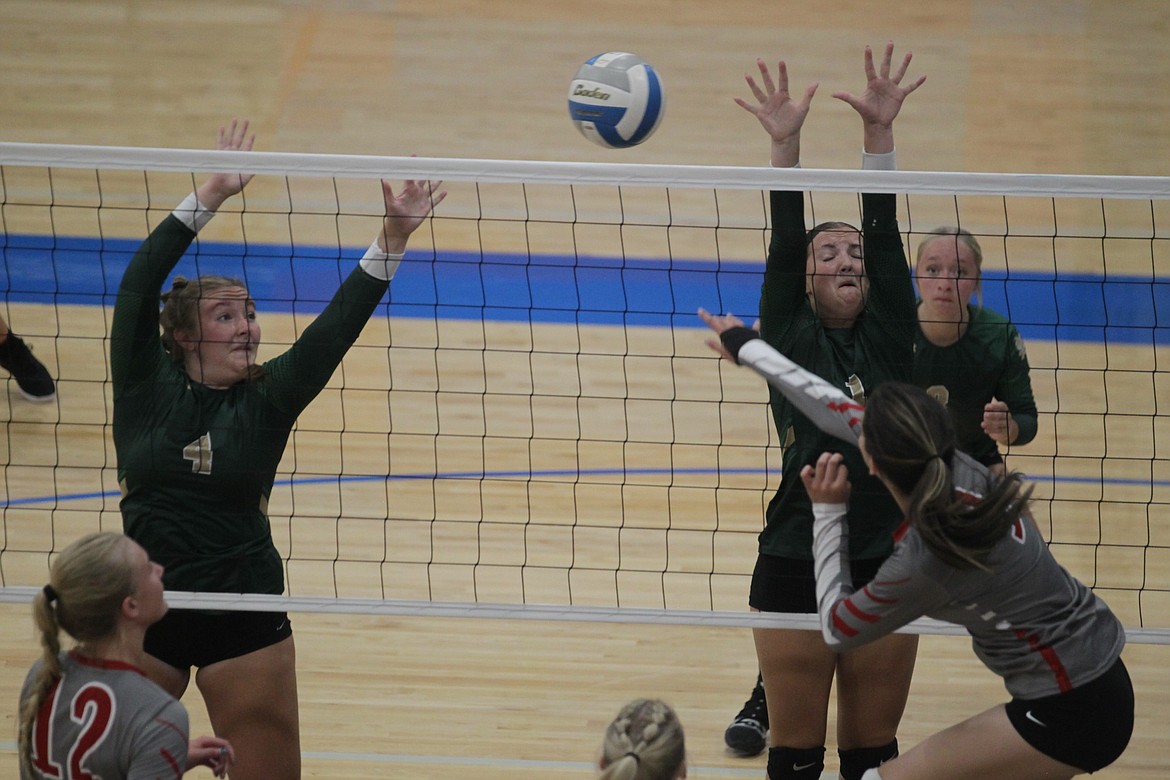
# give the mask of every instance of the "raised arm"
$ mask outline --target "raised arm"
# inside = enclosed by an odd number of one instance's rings
[[[784,395],[794,406],[821,430],[855,446],[860,435],[864,409],[844,394],[840,389],[790,360],[761,339],[757,331],[747,328],[735,315],[713,315],[701,308],[698,315],[721,338],[705,342],[715,351],[731,362],[750,367]]]
[[[755,116],[771,139],[771,166],[776,167],[793,167],[799,165],[800,153],[800,133],[819,83],[814,83],[807,87],[799,100],[794,100],[790,94],[787,66],[784,60],[779,61],[775,80],[763,59],[757,59],[757,66],[761,75],[761,84],[749,74],[745,75],[745,79],[753,95],[755,103],[736,97],[735,102],[747,111]]]
[[[253,178],[253,174],[227,173],[215,173],[210,176],[197,188],[196,193],[199,204],[214,213],[229,198],[240,193]],[[254,133],[249,133],[249,120],[240,121],[233,119],[229,126],[219,128],[216,148],[220,150],[243,151],[251,151],[254,145],[255,137]]]
[[[922,76],[902,86],[902,82],[912,59],[912,53],[906,52],[898,69],[892,69],[894,43],[890,42],[886,45],[880,67],[875,67],[872,49],[867,45],[864,54],[864,65],[867,82],[865,90],[859,95],[843,91],[832,93],[834,97],[847,103],[856,110],[863,122],[865,152],[872,154],[884,154],[894,151],[893,123],[899,113],[906,98],[925,82],[926,77]]]
[[[866,270],[871,284],[868,307],[892,344],[909,344],[913,337],[915,325],[915,296],[902,238],[898,227],[895,195],[866,193],[862,195]],[[895,170],[896,164],[893,125],[907,97],[925,82],[925,75],[908,82],[906,76],[913,54],[907,51],[897,68],[893,63],[894,44],[886,44],[880,64],[875,65],[872,49],[867,46],[864,52],[865,89],[859,96],[845,91],[833,93],[834,97],[850,105],[862,120],[864,132],[863,167],[868,170]]]
[[[770,194],[771,232],[760,309],[770,338],[780,339],[785,325],[798,310],[805,293],[806,236],[803,193],[797,191],[775,191]],[[754,100],[735,98],[736,103],[755,117],[770,138],[770,162],[773,167],[795,167],[799,165],[801,130],[818,86],[816,82],[807,87],[799,100],[790,96],[787,64],[780,60],[774,79],[765,61],[758,59],[759,81],[750,74],[744,75]]]
[[[226,199],[240,192],[251,179],[251,175],[217,173],[212,175],[179,205],[145,240],[129,263],[120,283],[111,330],[111,370],[116,396],[137,383],[148,381],[168,361],[163,352],[159,331],[159,295],[167,277],[181,259],[198,232],[213,216]],[[229,126],[219,128],[217,143],[218,150],[246,151],[252,148],[255,136],[248,133],[248,122],[233,120]]]
[[[265,364],[273,402],[286,413],[295,416],[320,392],[362,330],[384,295],[403,258],[408,239],[447,195],[439,189],[441,182],[408,181],[397,194],[390,184],[384,181],[381,185],[385,211],[378,234],[354,271],[350,274],[322,313],[311,323],[288,351]]]

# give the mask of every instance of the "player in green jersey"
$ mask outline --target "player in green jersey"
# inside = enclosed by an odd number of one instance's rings
[[[255,304],[242,281],[220,277],[174,278],[159,313],[159,291],[200,230],[227,199],[242,192],[251,175],[213,174],[150,234],[127,267],[118,292],[111,335],[111,366],[114,390],[114,432],[125,531],[166,568],[166,586],[172,590],[280,594],[284,589],[282,560],[272,540],[267,508],[275,474],[296,417],[320,392],[384,296],[412,234],[445,196],[436,183],[408,181],[399,193],[382,182],[385,216],[374,242],[328,304],[287,351],[261,364],[256,361],[261,335]],[[300,744],[294,644],[287,614],[280,613],[173,610],[147,632],[148,673],[174,696],[181,697],[190,680],[192,666],[215,731],[231,740],[239,753],[232,780],[294,780],[300,777]],[[219,134],[220,150],[251,150],[254,140],[246,123],[233,123]]]
[[[1002,315],[970,302],[980,289],[983,252],[976,238],[966,229],[945,226],[928,232],[917,248],[915,271],[919,294],[913,381],[950,410],[960,449],[1000,476],[1005,472],[1000,446],[1021,446],[1033,440],[1038,428],[1037,410],[1031,386],[1029,365],[1022,338],[1015,327]],[[725,738],[731,748],[742,755],[755,755],[765,748],[767,700],[761,679],[726,732]]]
[[[966,229],[946,227],[933,230],[919,243],[914,272],[919,290],[918,327],[915,343],[914,382],[950,410],[960,449],[998,474],[1005,472],[999,446],[1023,445],[1032,441],[1038,430],[1037,410],[1030,381],[1030,370],[1022,338],[1015,327],[1002,315],[970,302],[980,287],[983,252],[976,238]]]
[[[865,393],[884,381],[910,379],[915,318],[913,286],[897,223],[895,197],[891,194],[862,195],[862,229],[840,222],[824,223],[806,231],[801,192],[772,192],[771,197],[772,231],[760,307],[763,339],[797,363],[821,375],[862,403]],[[769,732],[768,776],[773,780],[818,778],[823,768],[830,692],[837,682],[837,740],[844,780],[856,780],[867,769],[897,754],[896,731],[907,699],[917,646],[916,636],[894,635],[847,654],[835,653],[814,632],[756,628],[754,636],[764,689],[785,692],[766,701]],[[897,505],[878,479],[868,474],[858,451],[826,436],[777,391],[770,396],[774,420],[784,449],[782,481],[767,510],[749,601],[751,608],[769,612],[816,613],[812,552],[812,506],[799,478],[800,470],[827,448],[844,452],[855,487],[849,515],[857,577],[867,580],[893,548],[891,533],[901,519]],[[866,90],[860,95],[833,93],[857,111],[864,126],[864,162],[866,168],[894,168],[893,123],[906,97],[923,84],[924,76],[903,83],[911,58],[908,53],[898,67],[892,67],[893,44],[888,44],[878,67],[868,46],[865,51]],[[801,130],[817,85],[809,86],[801,97],[789,96],[786,64],[781,61],[776,81],[763,61],[757,61],[763,86],[747,77],[755,102],[737,99],[738,104],[756,116],[771,138],[771,165],[791,168],[799,164]]]

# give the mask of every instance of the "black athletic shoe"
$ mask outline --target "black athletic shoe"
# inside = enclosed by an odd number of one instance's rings
[[[54,398],[56,390],[54,382],[44,365],[32,355],[31,351],[23,340],[10,333],[0,348],[0,366],[9,371],[16,381],[21,394],[29,401],[38,402],[48,402]]]
[[[745,757],[760,755],[767,747],[767,735],[769,724],[766,699],[762,679],[759,677],[750,697],[725,731],[724,739],[728,748],[738,755]]]

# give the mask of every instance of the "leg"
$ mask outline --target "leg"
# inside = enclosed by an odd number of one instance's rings
[[[238,757],[230,773],[231,780],[299,780],[301,773],[301,756],[294,642],[291,636],[273,645],[201,668],[196,675],[196,682],[203,696],[215,734],[231,741]]]
[[[803,748],[823,746],[825,741],[828,704],[837,658],[825,643],[819,632],[802,630],[776,629],[753,629],[765,691],[784,691],[784,695],[768,696],[767,701],[772,746],[781,746]]]
[[[951,780],[980,780],[987,777],[1002,780],[1031,780],[1038,778],[1061,780],[1080,774],[1079,770],[1050,758],[1029,745],[1018,733],[1009,720],[1002,704],[934,735],[879,769],[881,780],[922,780],[944,776]]]
[[[771,780],[802,780],[819,777],[822,768],[829,696],[832,686],[836,657],[816,631],[780,629],[755,629],[754,634],[765,691],[783,691],[782,695],[767,695],[770,741],[768,776]]]
[[[190,678],[190,671],[176,668],[146,653],[141,667],[150,679],[165,690],[176,699],[181,699],[187,688]]]
[[[919,639],[914,634],[891,634],[840,656],[837,672],[838,692],[838,746],[844,750],[877,747],[887,744],[896,738],[897,730],[907,702]]]

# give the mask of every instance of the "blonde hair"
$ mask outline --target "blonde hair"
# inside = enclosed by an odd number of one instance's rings
[[[120,533],[101,532],[84,536],[64,549],[52,564],[49,584],[33,598],[33,616],[42,646],[41,662],[29,695],[21,704],[19,720],[19,758],[29,776],[38,776],[32,765],[32,735],[35,718],[46,697],[61,677],[59,632],[63,630],[79,643],[111,637],[118,628],[118,619],[123,601],[134,592],[134,575],[129,555],[129,539]]]
[[[921,262],[925,249],[929,244],[938,239],[951,238],[956,246],[960,245],[965,246],[971,253],[976,267],[976,293],[981,301],[982,287],[982,275],[983,253],[981,246],[973,234],[964,228],[953,226],[944,226],[933,229],[924,235],[918,246],[915,258],[915,267]]]
[[[685,761],[685,746],[683,730],[676,714],[665,702],[655,699],[637,699],[627,703],[607,728],[602,748],[602,762],[601,780],[668,780],[677,776]]]

